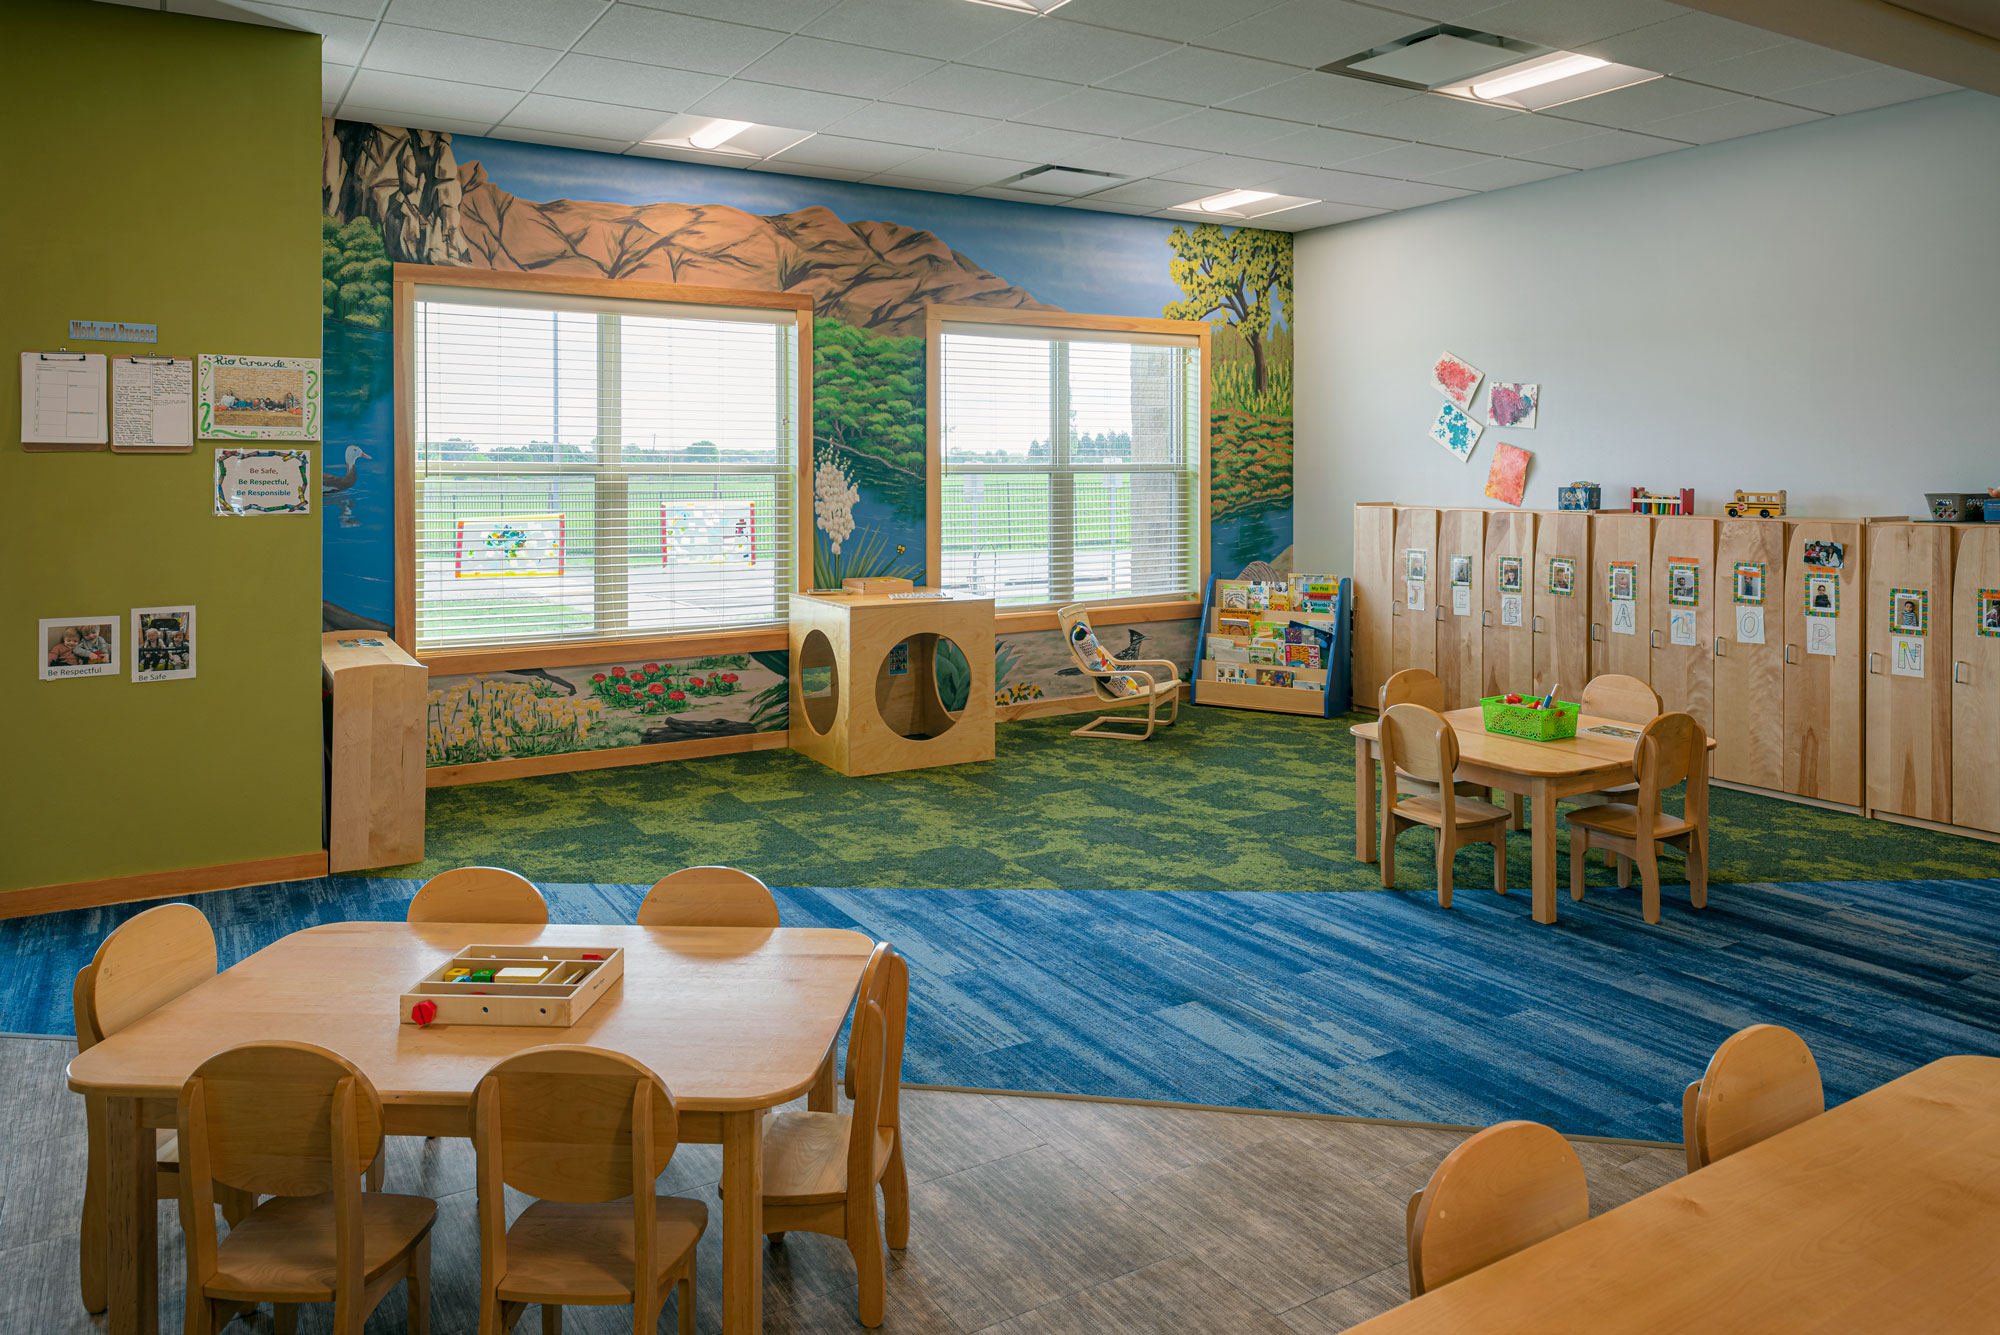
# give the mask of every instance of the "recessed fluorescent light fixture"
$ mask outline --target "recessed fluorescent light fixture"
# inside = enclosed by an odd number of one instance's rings
[[[1210,196],[1193,202],[1189,207],[1208,212],[1240,212],[1245,206],[1276,197],[1274,193],[1245,189],[1238,189]]]
[[[773,156],[812,136],[811,132],[759,124],[753,122],[682,113],[667,120],[632,151],[648,156],[686,156],[689,160],[717,162],[737,166]],[[653,149],[667,151],[654,154]]]
[[[716,150],[733,138],[751,127],[753,123],[738,120],[716,119],[687,136],[687,141],[695,148],[706,150]]]
[[[1253,219],[1319,202],[1314,199],[1286,196],[1258,190],[1240,189],[1218,193],[1177,207],[1173,211],[1212,214],[1243,220]]]
[[[970,2],[1032,15],[1040,15],[1049,13],[1063,6],[1069,0],[970,0]]]
[[[1537,111],[1663,77],[1659,73],[1614,63],[1578,53],[1557,51],[1528,59],[1435,89],[1437,93],[1518,110]]]

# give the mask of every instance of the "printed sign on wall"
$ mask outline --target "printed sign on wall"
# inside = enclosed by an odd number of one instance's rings
[[[457,520],[453,578],[500,578],[562,575],[564,567],[564,516],[559,513]]]
[[[221,516],[249,516],[279,514],[305,514],[311,511],[310,452],[305,450],[269,449],[265,450],[219,449],[215,451],[214,514]]]

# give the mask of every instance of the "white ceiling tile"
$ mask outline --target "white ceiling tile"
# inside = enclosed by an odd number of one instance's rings
[[[662,112],[653,109],[625,107],[584,100],[530,93],[502,119],[501,125],[508,128],[622,141],[621,146],[650,135],[662,123]]]
[[[641,142],[633,145],[625,152],[629,156],[674,160],[741,170],[757,164],[761,159],[707,153],[665,145]]]
[[[899,53],[794,35],[744,68],[742,76],[760,82],[790,85],[855,96],[877,97],[904,85],[938,67],[934,60]]]
[[[1068,164],[1092,170],[1112,171],[1130,177],[1152,176],[1208,155],[1202,150],[1146,143],[1137,140],[1101,138],[1085,149],[1081,150],[1076,160]]]
[[[552,68],[561,53],[552,49],[388,24],[381,25],[361,65],[367,69],[526,90],[533,87]]]
[[[1211,108],[1207,108],[1176,119],[1133,136],[1143,141],[1218,152],[1255,153],[1271,142],[1288,137],[1300,127],[1292,123]]]
[[[1225,108],[1315,124],[1325,124],[1422,95],[1409,90],[1340,75],[1310,72],[1223,103]]]
[[[821,130],[869,106],[865,99],[740,79],[726,81],[709,93],[687,104],[683,110],[705,115],[804,130]]]
[[[494,127],[490,133],[491,137],[516,141],[538,143],[569,148],[619,154],[631,146],[633,141],[629,138],[612,140],[589,136],[507,126]]]
[[[1470,151],[1509,155],[1518,154],[1595,134],[1600,127],[1567,119],[1560,114],[1520,113],[1476,127],[1465,128],[1450,135],[1449,145]]]
[[[714,74],[732,75],[784,40],[781,34],[765,29],[617,3],[574,47],[579,52]]]
[[[1143,95],[1213,104],[1294,78],[1299,71],[1291,66],[1223,52],[1184,47],[1098,83],[1107,88]]]
[[[1455,168],[1470,167],[1495,160],[1487,155],[1422,144],[1406,144],[1347,163],[1347,170],[1374,175],[1407,179],[1432,179],[1439,173]]]
[[[1334,202],[1384,209],[1399,209],[1457,198],[1473,192],[1426,182],[1417,182],[1338,171],[1304,170],[1264,182],[1258,188]]]
[[[1104,89],[1084,88],[1012,118],[1033,124],[1106,135],[1133,135],[1187,114],[1196,108],[1188,103],[1151,98]]]
[[[1406,100],[1393,103],[1338,121],[1334,128],[1466,148],[1465,138],[1517,113],[1504,109],[1479,105],[1440,95],[1425,94]]]
[[[1832,114],[1844,114],[1926,97],[1953,90],[1954,85],[1902,70],[1883,68],[1789,89],[1778,96],[1785,102]]]
[[[354,72],[354,67],[343,65],[323,63],[321,67],[322,97],[337,102],[344,94]]]
[[[923,152],[910,147],[828,134],[817,134],[775,155],[770,161],[849,170],[865,175],[891,170]]]
[[[1100,196],[1091,196],[1080,199],[1069,199],[1064,201],[1065,206],[1089,211],[1137,216],[1149,216],[1153,210],[1146,206],[1103,201]],[[973,194],[981,194],[986,192],[974,190]]]
[[[969,65],[945,65],[895,90],[892,97],[898,103],[1005,119],[1019,116],[1078,91],[1075,85]]]
[[[1042,164],[952,151],[933,151],[913,157],[894,168],[894,175],[954,183],[966,186],[994,184]]]
[[[625,4],[779,30],[786,33],[794,32],[832,7],[838,0],[620,0]]]
[[[321,58],[325,63],[360,65],[375,27],[371,19],[244,0],[175,0],[167,7],[175,12],[322,34]]]
[[[1788,42],[1745,55],[1697,66],[1684,72],[1685,79],[1752,95],[1771,96],[1785,89],[1883,68],[1865,59],[1802,42]]]
[[[1095,163],[1083,160],[1116,141],[1107,137],[1016,123],[994,123],[959,143],[959,147],[976,148],[982,153],[1030,161],[1037,164],[1053,164],[1095,169]]]
[[[1426,178],[1433,183],[1477,191],[1490,191],[1570,174],[1570,169],[1516,159],[1489,157],[1482,162],[1445,171]]]
[[[816,164],[796,163],[781,157],[764,159],[750,166],[750,170],[813,178],[857,182],[875,174],[871,171],[833,167]]]
[[[349,89],[343,105],[356,105],[410,115],[451,117],[464,122],[496,122],[521,98],[520,92],[434,79],[427,79],[376,70],[360,69]]]
[[[1550,109],[1563,118],[1619,128],[1630,128],[1647,121],[1719,107],[1744,100],[1736,94],[1676,78],[1660,78],[1606,93],[1572,101]]]
[[[392,0],[384,17],[385,22],[567,50],[609,7],[608,0]]]
[[[451,132],[457,134],[481,136],[487,134],[492,122],[486,119],[466,120],[439,114],[430,114],[404,107],[373,107],[355,103],[350,99],[342,104],[337,114],[339,119],[380,125]]]
[[[1523,154],[1533,160],[1579,169],[1609,165],[1685,148],[1686,144],[1668,139],[1621,130],[1606,130],[1598,133]]]
[[[575,53],[564,55],[536,86],[535,91],[559,96],[601,100],[649,110],[672,112],[686,109],[699,98],[721,86],[724,81],[718,76]]]
[[[1254,13],[1275,7],[1281,0],[1237,0],[1236,4],[1222,0],[1070,0],[1061,13],[1071,21],[1178,41],[1194,41]]]
[[[1425,21],[1379,8],[1336,0],[1292,0],[1203,37],[1200,45],[1300,66],[1317,67],[1348,58],[1429,27]]]
[[[1294,164],[1317,167],[1334,167],[1402,146],[1406,141],[1317,127],[1313,127],[1257,146],[1256,152],[1259,156]]]
[[[1746,98],[1724,105],[1651,121],[1640,127],[1646,133],[1701,144],[1739,137],[1823,118],[1821,113],[1777,102]]]
[[[1173,44],[1150,37],[1102,30],[1053,17],[1033,20],[964,58],[962,63],[1077,83],[1095,83],[1174,50]]]
[[[1323,201],[1315,204],[1307,205],[1254,221],[1257,227],[1276,230],[1300,230],[1342,223],[1379,215],[1390,210]]]
[[[1478,11],[1475,26],[1478,30],[1558,48],[1568,48],[1667,20],[1688,12],[1680,6],[1660,0],[1514,0]]]
[[[1072,201],[1070,196],[1028,191],[1004,186],[976,186],[965,192],[969,196],[1048,206],[1066,206]]]
[[[1195,195],[1227,189],[1249,188],[1279,190],[1270,184],[1275,181],[1294,183],[1303,175],[1311,175],[1294,165],[1227,155],[1211,155],[1188,164],[1158,173],[1158,179],[1175,183],[1192,190]],[[1302,193],[1288,185],[1284,193]]]
[[[895,188],[946,194],[965,194],[968,188],[962,183],[947,182],[930,179],[903,176],[898,174],[880,174],[866,179],[867,184]]]
[[[329,14],[372,20],[382,18],[387,0],[300,0],[294,7]],[[179,4],[159,4],[156,0],[144,0],[140,7],[160,9],[179,9]],[[124,4],[128,0],[117,0]]]
[[[1397,11],[1440,22],[1462,24],[1473,15],[1480,11],[1493,8],[1500,0],[1396,0],[1392,7]]]
[[[1668,20],[1597,41],[1575,44],[1575,49],[1600,58],[1657,72],[1671,74],[1782,44],[1789,39],[1775,33],[1704,13],[1689,12]]]
[[[1146,179],[1115,186],[1089,196],[1090,200],[1111,202],[1150,210],[1192,202],[1206,186],[1162,179]]]
[[[941,147],[956,143],[1000,124],[991,119],[878,102],[870,104],[828,126],[843,136],[909,145],[914,149]]]
[[[845,0],[800,29],[806,35],[927,57],[950,60],[994,40],[1031,19],[1027,15],[988,5],[963,3],[941,4],[933,0]]]

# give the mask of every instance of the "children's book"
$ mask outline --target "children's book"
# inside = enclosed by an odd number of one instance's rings
[[[1253,635],[1253,623],[1248,619],[1225,617],[1219,617],[1216,628],[1221,634],[1234,638],[1247,640]]]
[[[1245,581],[1218,581],[1218,590],[1221,607],[1226,610],[1248,610],[1250,585]]]
[[[1210,657],[1212,661],[1227,663],[1246,663],[1250,660],[1247,646],[1234,644],[1218,645],[1211,639]]]
[[[1255,670],[1255,683],[1259,685],[1276,686],[1290,688],[1295,685],[1296,673],[1292,669],[1273,667],[1260,667]]]

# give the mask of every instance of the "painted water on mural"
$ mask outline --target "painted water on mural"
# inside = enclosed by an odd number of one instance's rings
[[[325,364],[338,368],[326,400],[322,521],[327,560],[323,579],[326,629],[389,629],[393,619],[394,597],[392,460],[393,448],[391,336],[386,330],[368,329],[336,318],[322,321]]]

